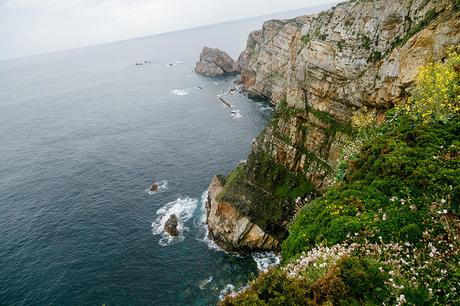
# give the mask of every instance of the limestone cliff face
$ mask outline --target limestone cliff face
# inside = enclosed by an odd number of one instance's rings
[[[393,105],[396,100],[404,100],[410,92],[419,66],[444,57],[449,46],[460,44],[460,12],[453,7],[454,0],[398,0],[392,1],[376,0],[372,1],[349,1],[320,14],[292,19],[267,21],[262,30],[253,32],[249,36],[246,50],[239,57],[236,66],[241,73],[241,80],[245,88],[253,95],[264,97],[277,104],[277,111],[270,124],[254,142],[252,152],[245,165],[240,165],[231,180],[227,180],[217,201],[216,197],[211,197],[210,209],[225,200],[226,205],[235,209],[243,217],[279,242],[286,236],[286,225],[295,211],[293,195],[302,196],[322,190],[327,185],[329,172],[335,165],[345,140],[351,134],[350,119],[354,112],[364,107],[382,113]],[[236,249],[244,242],[233,242],[222,238]],[[219,227],[220,222],[213,223],[208,221],[210,230]],[[274,243],[260,248],[277,248]]]

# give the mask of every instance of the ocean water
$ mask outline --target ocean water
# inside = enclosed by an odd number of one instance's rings
[[[227,173],[246,157],[252,141],[266,124],[271,112],[265,105],[251,101],[237,90],[230,93],[235,77],[206,78],[193,74],[193,68],[203,45],[221,47],[235,57],[243,49],[248,31],[260,27],[261,19],[253,19],[197,29],[74,50],[0,62],[0,305],[206,305],[215,303],[222,293],[241,286],[254,274],[277,260],[263,254],[241,257],[219,251],[206,237],[203,203],[204,193],[215,173]],[[181,222],[181,237],[173,240],[163,232],[164,222],[171,213],[177,213]],[[160,183],[160,191],[151,195],[147,189],[154,182]],[[234,106],[230,109],[217,99],[220,94]]]

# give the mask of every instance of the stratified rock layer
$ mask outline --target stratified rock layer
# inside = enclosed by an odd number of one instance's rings
[[[207,215],[207,222],[209,230],[209,236],[220,246],[227,251],[236,251],[243,252],[255,249],[272,249],[277,247],[279,243],[275,238],[266,233],[257,225],[249,221],[247,217],[243,215],[230,203],[223,201],[217,201],[216,197],[222,192],[225,181],[224,177],[215,176],[208,190]]]
[[[246,164],[237,168],[238,175],[231,174],[218,197],[211,198],[210,207],[211,211],[223,201],[229,211],[233,209],[235,218],[227,218],[226,229],[215,242],[225,241],[227,249],[248,248],[244,239],[231,239],[235,234],[236,224],[245,217],[250,224],[258,225],[262,232],[280,242],[287,234],[287,225],[295,211],[295,202],[287,196],[293,194],[304,196],[311,192],[305,182],[299,183],[299,177],[305,178],[319,191],[325,188],[330,180],[329,174],[335,166],[344,144],[351,134],[351,118],[356,111],[366,109],[374,111],[381,115],[397,101],[404,101],[411,91],[419,66],[444,58],[449,47],[460,44],[460,12],[453,7],[454,0],[427,1],[423,0],[399,0],[391,1],[377,0],[373,1],[349,1],[318,15],[304,16],[289,20],[274,20],[265,22],[262,30],[253,32],[249,36],[246,50],[241,54],[235,66],[241,73],[241,83],[254,96],[264,97],[277,105],[277,112],[269,125],[254,141],[252,151]],[[264,249],[277,248],[276,244],[263,244],[252,241],[251,246]],[[212,223],[208,221],[210,232],[216,231],[223,224],[218,220]]]
[[[200,58],[196,65],[195,70],[196,73],[207,76],[218,76],[230,73],[236,72],[235,67],[235,62],[227,53],[216,48],[212,48],[204,47],[200,55]]]

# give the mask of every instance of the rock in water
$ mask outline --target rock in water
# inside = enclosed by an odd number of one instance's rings
[[[172,214],[166,222],[164,228],[164,229],[169,235],[173,236],[177,236],[179,235],[178,228],[178,219],[176,215],[174,214]]]
[[[157,183],[153,183],[155,184],[152,184],[149,191],[152,192],[157,192],[159,189],[159,185]]]
[[[200,58],[195,67],[195,73],[208,76],[218,76],[223,75],[228,73],[232,73],[236,72],[235,67],[235,61],[225,52],[221,50],[216,48],[212,48],[204,47],[201,53]]]

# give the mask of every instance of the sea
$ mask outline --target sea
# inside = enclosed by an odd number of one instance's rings
[[[268,17],[283,18],[306,14],[320,9],[314,8],[107,44],[17,59],[0,61],[0,305],[213,305],[225,294],[239,289],[260,272],[279,262],[279,256],[272,253],[257,253],[247,256],[225,253],[207,238],[204,203],[207,188],[215,174],[226,174],[245,158],[251,149],[251,142],[266,125],[272,113],[270,105],[249,100],[235,82],[237,76],[207,77],[196,75],[193,69],[203,46],[219,47],[235,58],[244,49],[248,33],[259,28]],[[173,239],[164,232],[163,225],[172,213],[179,217],[179,237]],[[153,183],[159,184],[159,190],[153,193],[148,190]],[[232,105],[231,109],[220,100],[219,96]]]

